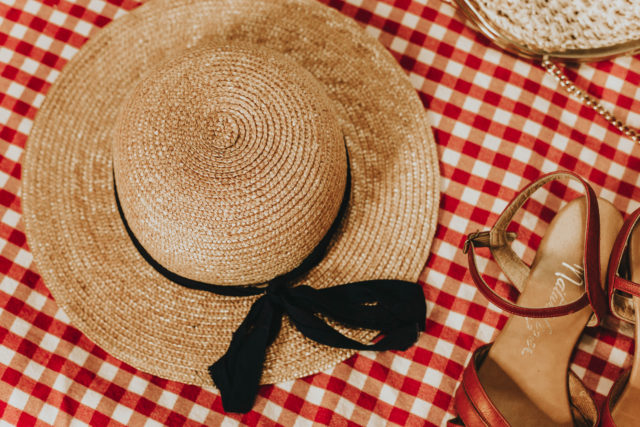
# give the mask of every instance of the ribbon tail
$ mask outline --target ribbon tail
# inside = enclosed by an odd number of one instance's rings
[[[325,313],[337,321],[348,325],[384,331],[416,324],[420,331],[424,331],[426,318],[426,299],[421,286],[417,283],[398,280],[378,279],[351,283],[335,287],[318,290],[320,297],[314,298],[319,312]],[[336,300],[340,301],[337,305]]]
[[[261,296],[252,306],[248,314],[242,323],[234,333],[230,344],[225,354],[209,368],[209,374],[221,393],[223,407],[226,412],[245,413],[251,410],[257,394],[267,347],[273,342],[281,327],[282,311],[271,302],[266,296]]]
[[[306,312],[304,314],[288,312],[290,318],[292,322],[301,333],[307,337],[321,344],[339,348],[345,348],[357,350],[384,351],[382,350],[406,350],[416,341],[419,335],[420,331],[416,323],[408,324],[393,330],[384,331],[381,339],[371,344],[365,344],[350,338],[344,335],[317,317],[313,314]]]
[[[325,289],[315,289],[308,286],[300,286],[289,290],[284,302],[284,309],[298,330],[310,339],[329,346],[362,350],[405,350],[414,343],[425,326],[426,314],[426,304],[422,288],[416,283],[393,280],[377,280],[347,284]],[[380,340],[371,344],[363,344],[340,333],[320,318],[317,314],[332,318],[338,322],[350,327],[378,330],[383,335]]]

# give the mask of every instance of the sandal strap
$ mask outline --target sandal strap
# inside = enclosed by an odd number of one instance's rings
[[[508,427],[509,423],[495,406],[486,393],[478,377],[478,370],[487,355],[492,344],[487,344],[476,349],[472,355],[471,359],[464,371],[462,380],[455,394],[454,401],[454,405],[459,417],[465,426],[482,426]]]
[[[608,299],[612,312],[616,314],[614,303],[615,291],[621,291],[630,294],[630,295],[640,297],[640,284],[631,281],[625,278],[620,275],[620,267],[627,253],[628,245],[631,234],[640,219],[640,209],[637,209],[626,219],[615,241],[609,261],[608,272]]]
[[[632,369],[628,369],[621,374],[612,387],[602,407],[600,418],[600,427],[615,427],[615,423],[612,416],[611,412],[621,394],[622,394],[627,383]]]
[[[564,305],[551,307],[526,307],[520,306],[510,301],[496,293],[483,279],[477,268],[476,258],[474,249],[475,245],[473,241],[469,241],[467,254],[470,274],[477,288],[484,297],[492,303],[508,313],[522,317],[541,318],[557,317],[567,315],[576,312],[580,310],[589,304],[588,297],[586,293],[576,300],[570,303]]]
[[[634,282],[623,278],[619,276],[616,276],[613,282],[612,291],[620,290],[633,296],[640,297],[640,284]],[[611,295],[610,300],[611,302],[613,299],[613,295]]]
[[[454,399],[454,406],[460,420],[467,426],[486,426],[509,427],[509,423],[490,399],[479,379],[478,371],[487,356],[492,344],[487,344],[476,349],[463,373],[462,380],[456,391]],[[589,391],[575,374],[569,370],[568,383],[568,391],[574,423],[581,426],[598,426],[598,408]]]
[[[568,382],[568,390],[574,426],[590,426],[588,427],[600,426],[599,421],[599,407],[596,403],[590,391],[573,371],[569,369]]]
[[[491,302],[508,313],[528,317],[554,317],[566,315],[580,310],[590,303],[599,324],[607,310],[607,300],[600,281],[599,214],[597,198],[591,186],[577,174],[567,171],[561,171],[544,175],[539,179],[525,187],[512,201],[500,216],[490,231],[471,233],[465,242],[463,251],[467,254],[471,276],[479,291]],[[530,268],[514,253],[509,244],[515,237],[515,233],[507,232],[507,228],[515,214],[535,191],[549,182],[561,179],[569,179],[579,181],[585,189],[587,216],[585,231],[585,247],[583,263],[586,293],[574,301],[564,305],[555,307],[523,307],[509,301],[496,293],[484,280],[478,270],[475,255],[475,247],[489,247],[495,260],[516,288],[522,292],[525,281],[529,274]]]

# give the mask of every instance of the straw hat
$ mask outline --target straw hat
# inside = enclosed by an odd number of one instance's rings
[[[139,369],[172,380],[212,387],[207,367],[221,357],[258,296],[228,296],[181,287],[154,268],[143,252],[169,271],[191,280],[235,288],[241,285],[259,285],[296,268],[330,234],[327,251],[318,264],[295,281],[319,289],[368,279],[396,279],[416,281],[427,259],[436,223],[438,203],[438,170],[436,149],[424,109],[402,70],[385,49],[350,20],[313,0],[153,0],[105,27],[92,38],[63,69],[38,114],[27,145],[23,182],[23,206],[29,245],[43,279],[74,325],[109,353]],[[284,315],[279,334],[266,353],[261,383],[279,382],[315,373],[347,358],[354,350],[323,346],[303,336]],[[365,342],[377,335],[375,331],[335,325],[344,335]]]

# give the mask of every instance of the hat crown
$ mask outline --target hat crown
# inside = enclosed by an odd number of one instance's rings
[[[262,283],[294,269],[318,244],[329,230],[340,208],[346,183],[347,163],[343,136],[324,87],[309,73],[281,54],[242,45],[197,49],[165,64],[144,77],[132,92],[120,113],[114,140],[114,172],[122,210],[133,233],[150,255],[167,269],[188,278],[218,285],[234,285]]]

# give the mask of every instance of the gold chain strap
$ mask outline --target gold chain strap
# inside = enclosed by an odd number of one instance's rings
[[[568,78],[558,66],[546,57],[542,59],[542,65],[548,73],[552,75],[567,92],[574,95],[587,106],[593,109],[621,132],[635,142],[640,142],[640,134],[635,130],[631,128],[615,117],[612,112],[605,108],[599,101],[575,86],[573,82]]]

